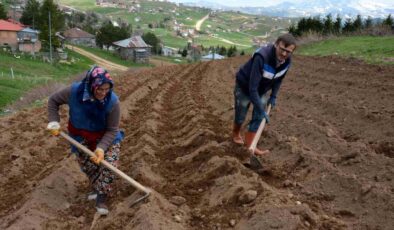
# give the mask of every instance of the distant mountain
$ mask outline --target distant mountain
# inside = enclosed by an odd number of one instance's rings
[[[339,15],[342,17],[354,17],[359,14],[365,17],[370,16],[376,18],[385,18],[390,14],[394,15],[394,4],[386,4],[378,3],[368,0],[324,0],[314,1],[306,0],[297,3],[289,2],[285,2],[268,7],[227,7],[219,4],[201,0],[202,1],[197,1],[185,3],[183,4],[194,6],[204,7],[221,10],[228,10],[239,11],[250,14],[283,17],[301,17],[318,16],[316,15],[324,16],[330,13],[334,16]]]
[[[203,7],[213,9],[231,9],[231,7],[227,7],[217,3],[208,1],[201,0],[197,1],[199,0],[195,1],[183,2],[182,4],[189,6],[196,7]]]

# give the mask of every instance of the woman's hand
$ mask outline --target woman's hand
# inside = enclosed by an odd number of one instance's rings
[[[55,121],[51,121],[53,122],[49,122],[47,126],[47,130],[49,130],[51,134],[51,135],[56,136],[58,136],[60,132],[60,126],[59,122]]]
[[[96,148],[95,153],[94,151],[95,155],[95,156],[90,158],[90,160],[94,162],[94,163],[98,165],[100,164],[103,159],[104,161],[104,150],[100,148]]]

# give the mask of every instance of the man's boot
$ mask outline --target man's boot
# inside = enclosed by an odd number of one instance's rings
[[[235,123],[233,123],[233,142],[239,145],[243,145],[244,143],[244,142],[240,134],[241,128],[242,125],[239,125]]]
[[[105,194],[98,194],[96,200],[96,207],[97,213],[99,213],[101,215],[108,215],[109,211],[108,210],[107,204],[106,206],[107,200],[107,195]]]
[[[256,132],[251,132],[249,131],[245,133],[245,138],[246,146],[248,149],[251,145],[256,134]],[[256,155],[263,155],[269,153],[269,150],[261,150],[256,147],[254,153]]]

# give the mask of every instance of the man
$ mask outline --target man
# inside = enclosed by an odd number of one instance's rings
[[[290,34],[285,34],[278,37],[274,44],[270,44],[257,50],[253,55],[251,59],[246,62],[239,70],[236,75],[236,82],[234,91],[235,105],[235,115],[233,127],[233,140],[236,144],[243,145],[244,142],[240,134],[241,126],[245,120],[248,109],[251,102],[253,105],[253,110],[252,119],[249,124],[248,130],[245,134],[245,145],[249,148],[255,136],[260,124],[264,117],[269,123],[269,117],[265,110],[265,105],[270,104],[272,108],[275,106],[278,92],[282,82],[291,64],[291,55],[296,48],[296,39]],[[254,154],[261,155],[268,153],[270,151],[256,148]],[[267,94],[271,91],[270,95]]]

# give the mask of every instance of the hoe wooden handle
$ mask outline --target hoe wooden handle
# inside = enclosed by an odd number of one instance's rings
[[[255,136],[248,150],[253,156],[258,142],[261,136],[261,135],[266,123],[266,119],[264,118],[260,124]],[[266,114],[267,113],[269,115],[271,108],[271,104],[269,104],[267,108]]]
[[[146,193],[146,194],[150,194],[150,189],[146,188],[136,181],[109,163],[107,161],[103,160],[100,164],[101,164],[112,171],[119,176],[127,181],[134,187]],[[93,157],[96,155],[90,150],[83,145],[78,142],[64,132],[60,132],[60,135],[71,143],[78,148],[90,156]]]

